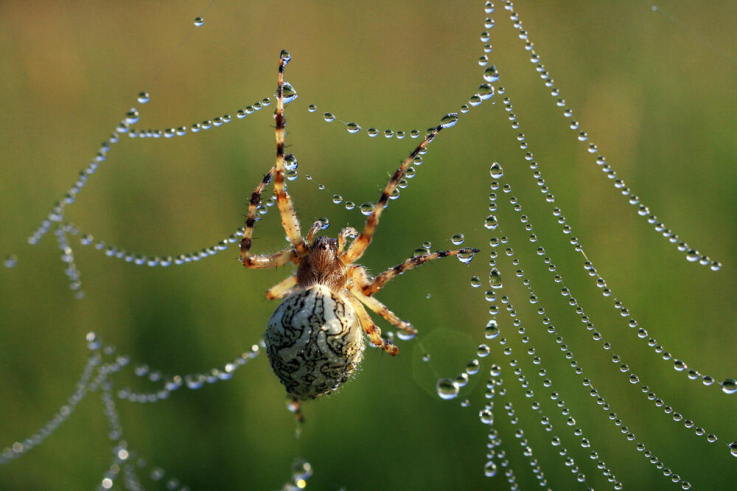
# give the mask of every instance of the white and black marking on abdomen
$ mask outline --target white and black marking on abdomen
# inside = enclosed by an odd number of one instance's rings
[[[324,285],[315,285],[296,292],[286,298],[279,306],[269,321],[265,337],[267,352],[272,368],[288,392],[300,399],[314,399],[335,389],[349,378],[363,357],[364,341],[360,323],[350,303]]]

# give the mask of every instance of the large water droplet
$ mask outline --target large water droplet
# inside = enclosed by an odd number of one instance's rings
[[[456,113],[449,113],[442,117],[440,123],[440,124],[442,128],[448,128],[454,126],[457,122],[459,118],[458,114]]]
[[[484,475],[487,477],[494,477],[497,473],[497,468],[496,463],[492,460],[490,460],[486,462],[484,469]]]
[[[352,134],[359,132],[361,128],[357,123],[353,122],[350,122],[346,124],[347,131]]]
[[[494,161],[490,168],[490,174],[492,178],[496,179],[500,179],[503,175],[503,170],[499,163]]]
[[[494,87],[488,84],[483,84],[479,86],[478,91],[476,95],[482,100],[487,100],[494,96],[495,91]]]
[[[727,394],[733,394],[737,393],[737,381],[734,379],[726,379],[721,382],[722,391]]]
[[[282,50],[280,54],[280,60],[282,60],[285,65],[291,60],[291,56],[289,52],[285,50]]]
[[[452,236],[451,241],[454,245],[462,245],[465,239],[464,234],[460,233]]]
[[[375,205],[373,203],[369,202],[364,202],[366,203],[361,204],[360,209],[361,213],[366,216],[370,215],[373,210]]]
[[[287,82],[286,81],[283,85],[282,93],[284,102],[286,104],[290,103],[295,100],[298,96],[295,90],[292,85]]]
[[[499,74],[496,67],[492,65],[484,70],[483,76],[484,80],[490,83],[491,83],[495,82],[499,80]]]
[[[496,321],[492,319],[487,324],[485,330],[485,337],[488,339],[492,339],[496,338],[499,334],[499,330],[498,325]]]
[[[438,380],[436,387],[438,396],[442,399],[447,400],[453,399],[458,396],[460,388],[457,382],[450,379],[444,378]]]
[[[495,216],[494,215],[490,215],[486,218],[485,223],[485,228],[492,230],[496,229],[498,226],[498,222]]]
[[[502,287],[502,281],[500,271],[496,268],[492,268],[489,274],[489,283],[491,288],[498,289]]]

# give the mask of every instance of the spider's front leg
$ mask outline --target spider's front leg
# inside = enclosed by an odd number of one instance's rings
[[[264,177],[252,194],[249,206],[243,238],[240,244],[241,261],[245,267],[253,269],[262,269],[281,266],[294,260],[297,256],[296,251],[292,249],[286,249],[271,255],[251,255],[250,251],[252,244],[252,238],[257,216],[257,211],[262,191],[270,181],[276,170],[275,165]]]
[[[296,273],[288,277],[269,289],[266,294],[267,300],[273,300],[278,298],[282,298],[287,295],[291,292],[293,287],[297,285],[297,277]]]

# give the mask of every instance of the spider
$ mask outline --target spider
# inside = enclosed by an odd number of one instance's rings
[[[282,51],[280,56],[275,116],[276,162],[252,194],[240,249],[240,258],[245,268],[260,269],[276,267],[292,262],[298,266],[296,272],[268,290],[267,299],[285,298],[269,320],[265,338],[266,349],[271,366],[292,399],[290,408],[301,422],[300,401],[312,399],[331,392],[350,378],[363,357],[364,345],[363,330],[373,344],[391,355],[398,355],[398,347],[385,341],[364,307],[365,306],[411,337],[417,332],[409,323],[400,319],[382,303],[373,297],[391,278],[431,260],[456,255],[467,263],[478,250],[468,248],[430,253],[413,257],[371,279],[364,268],[354,263],[363,255],[370,243],[389,198],[415,157],[428,146],[445,125],[441,124],[432,130],[394,173],[369,216],[361,233],[351,227],[343,228],[337,239],[317,236],[324,224],[317,220],[303,239],[293,204],[285,186],[285,160],[292,157],[284,155],[286,122],[284,113],[285,91],[291,92],[291,88],[284,83],[284,69],[291,57],[288,52]],[[271,255],[251,255],[252,238],[262,191],[274,176],[274,189],[283,227],[292,246]],[[348,238],[354,238],[353,242],[346,248]],[[449,115],[454,122],[458,115]]]

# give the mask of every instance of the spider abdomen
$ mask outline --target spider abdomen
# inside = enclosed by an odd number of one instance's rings
[[[320,284],[299,290],[285,298],[270,319],[265,336],[267,352],[272,368],[289,393],[302,400],[315,398],[336,389],[340,384],[348,380],[363,357],[364,341],[360,323],[352,306],[344,297]]]

